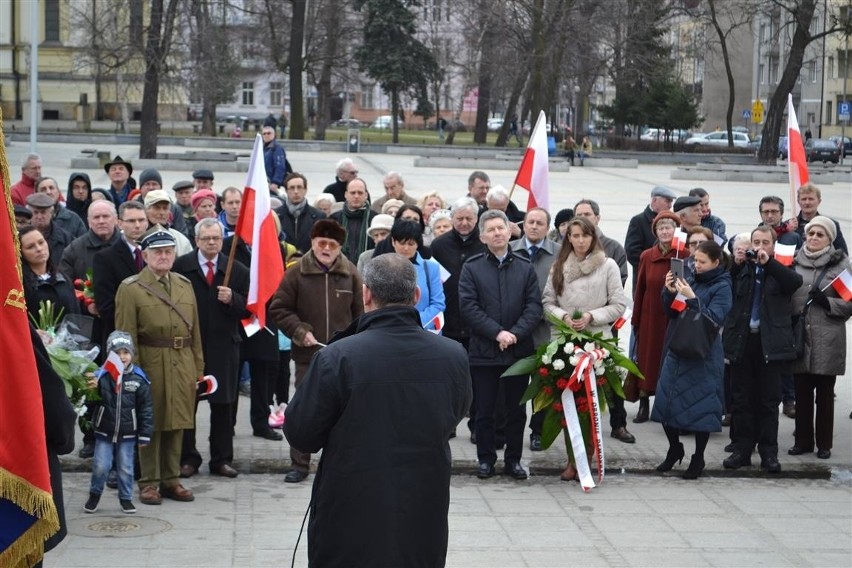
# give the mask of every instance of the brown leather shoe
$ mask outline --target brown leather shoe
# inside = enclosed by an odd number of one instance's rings
[[[154,486],[147,486],[140,489],[139,498],[141,503],[148,505],[160,505],[162,502],[162,498],[158,489]]]
[[[576,468],[573,463],[568,463],[568,464],[564,471],[560,475],[560,479],[563,481],[570,481],[579,480],[578,472]]]
[[[194,466],[189,464],[181,465],[180,470],[179,476],[182,478],[189,478],[196,474],[199,470]]]
[[[192,492],[181,485],[178,484],[170,487],[162,487],[161,492],[163,497],[177,501],[184,502],[189,502],[194,501],[194,496]]]
[[[231,478],[234,478],[238,476],[238,471],[230,465],[225,463],[214,469],[211,469],[211,473],[214,475]]]

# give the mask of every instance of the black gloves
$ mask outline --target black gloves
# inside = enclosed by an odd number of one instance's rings
[[[823,291],[817,288],[812,288],[808,294],[809,300],[814,304],[818,305],[822,307],[826,310],[830,310],[830,305],[827,297]]]

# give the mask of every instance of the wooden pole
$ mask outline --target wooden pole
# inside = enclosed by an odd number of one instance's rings
[[[224,278],[222,286],[224,287],[228,287],[232,269],[235,257],[235,253],[236,249],[240,242],[239,234],[235,232],[232,243],[231,249],[230,249]]]

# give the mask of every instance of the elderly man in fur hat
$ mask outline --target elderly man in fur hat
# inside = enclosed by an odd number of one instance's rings
[[[355,265],[340,252],[346,237],[346,231],[335,220],[321,219],[314,224],[311,231],[311,249],[297,264],[288,269],[271,303],[269,313],[284,334],[292,338],[292,358],[295,363],[295,385],[298,389],[305,375],[313,354],[328,342],[336,332],[344,330],[356,318],[364,312],[362,296],[362,280]],[[285,481],[293,483],[303,481],[308,475],[310,463],[310,454],[291,447],[292,470],[286,474]]]

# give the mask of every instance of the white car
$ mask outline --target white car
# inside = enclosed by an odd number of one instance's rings
[[[719,131],[721,132],[714,132],[701,136],[694,136],[686,140],[684,144],[691,145],[717,146],[722,147],[728,146],[728,136],[727,132]],[[739,132],[732,132],[734,147],[745,148],[749,145],[750,140],[747,134]]]
[[[649,128],[646,132],[641,135],[639,139],[646,141],[654,141],[665,140],[666,136],[666,131],[661,129]],[[670,130],[668,133],[669,140],[677,142],[684,140],[688,137],[686,130]]]
[[[376,118],[374,122],[371,124],[371,128],[382,129],[388,129],[392,127],[392,115],[383,115]]]

